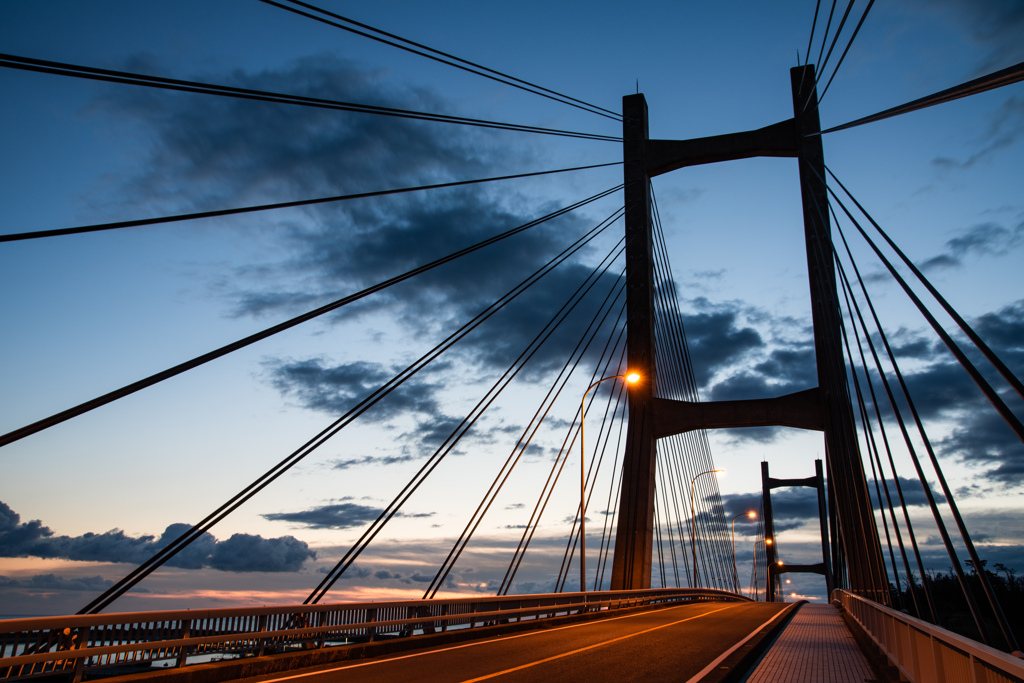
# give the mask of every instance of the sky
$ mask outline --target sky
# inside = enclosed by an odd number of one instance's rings
[[[183,528],[199,520],[621,205],[618,193],[499,244],[88,414],[0,449],[0,615],[73,613]],[[0,432],[8,432],[619,184],[620,166],[453,189],[1,245]],[[11,233],[621,161],[619,143],[500,131],[178,93],[0,68],[0,232]],[[789,70],[806,56],[815,3],[609,3],[321,2],[324,8],[617,112],[624,94],[645,93],[652,139],[685,139],[762,127],[792,117]],[[550,276],[213,529],[211,534],[115,604],[114,611],[289,603],[302,600],[621,236],[621,220]],[[603,135],[621,135],[620,123],[381,45],[254,0],[154,2],[8,0],[0,5],[0,52],[45,60]],[[825,162],[1014,370],[1024,375],[1024,211],[1019,192],[1024,133],[1024,90],[1021,84],[824,137]],[[753,159],[685,169],[655,178],[654,187],[700,392],[704,400],[774,396],[814,386],[814,373],[797,168],[792,159]],[[853,246],[981,555],[1024,571],[1021,474],[1024,451],[863,246]],[[1024,5],[1017,0],[913,0],[875,5],[820,105],[826,129],[1024,61]],[[575,342],[563,330],[547,344],[330,593],[331,601],[420,596]],[[586,376],[574,378],[444,586],[444,595],[494,592],[597,359],[590,350]],[[824,452],[820,434],[774,429],[709,433],[729,517],[755,503],[764,459],[775,476],[806,477]],[[568,478],[558,485],[513,592],[551,591],[579,496]],[[815,561],[814,492],[791,490],[774,493],[780,553],[789,562]],[[931,568],[949,567],[916,481],[906,483]],[[754,526],[737,524],[740,577],[749,571]],[[603,504],[588,508],[588,549],[599,546]],[[793,593],[822,599],[821,580],[793,576]],[[594,287],[599,298],[617,281],[621,260]],[[594,314],[582,306],[566,322],[578,332]],[[908,458],[898,452],[901,477],[913,476]],[[1011,411],[1024,418],[1022,403],[1006,392]],[[810,59],[819,62],[820,25]]]

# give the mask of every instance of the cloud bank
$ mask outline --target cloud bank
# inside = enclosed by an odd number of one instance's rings
[[[186,531],[191,525],[180,523],[169,525],[159,538],[152,536],[132,537],[117,529],[101,533],[88,533],[74,537],[55,534],[38,519],[22,523],[20,515],[0,500],[0,557],[33,557],[118,563],[141,564]],[[211,568],[223,571],[242,572],[292,572],[301,569],[306,560],[316,556],[306,543],[291,536],[264,538],[258,535],[236,534],[220,542],[207,532],[199,538],[167,562],[167,566],[190,569]]]

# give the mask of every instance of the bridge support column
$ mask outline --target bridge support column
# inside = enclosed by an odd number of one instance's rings
[[[856,437],[841,346],[841,320],[836,284],[824,167],[813,65],[791,68],[794,114],[797,130],[799,168],[818,380],[825,413],[825,448],[836,501],[837,520],[848,566],[850,587],[855,592],[865,594],[881,602],[888,602],[881,550]]]
[[[626,259],[627,355],[628,369],[640,373],[642,380],[630,389],[627,434],[613,563],[611,590],[650,588],[651,582],[654,517],[656,451],[655,447],[653,398],[655,386],[652,217],[647,160],[648,132],[648,113],[646,101],[642,93],[623,97],[624,174]]]

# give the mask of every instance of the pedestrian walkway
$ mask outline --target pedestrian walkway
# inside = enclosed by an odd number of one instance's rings
[[[836,608],[831,605],[803,604],[789,623],[744,680],[747,683],[860,683],[877,680],[868,663]]]

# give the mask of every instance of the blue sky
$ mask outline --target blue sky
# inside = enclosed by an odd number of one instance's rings
[[[613,212],[618,194],[515,241],[260,344],[2,449],[6,533],[28,533],[31,519],[52,530],[47,547],[14,546],[0,562],[0,613],[74,612],[103,586],[121,576],[170,525],[196,521],[315,433],[342,410],[511,286],[551,248]],[[0,246],[3,334],[1,432],[9,431],[620,182],[618,167],[479,188],[8,244]],[[496,132],[163,92],[4,69],[0,73],[1,232],[25,231],[620,160],[618,144]],[[362,3],[323,3],[353,18],[610,109],[638,88],[648,98],[651,137],[682,139],[757,128],[792,116],[788,71],[807,48],[813,2],[692,6],[687,3]],[[0,5],[0,53],[610,135],[620,134],[617,123],[418,58],[256,2],[9,2]],[[123,608],[264,603],[301,599],[430,451],[433,436],[461,417],[552,310],[552,302],[613,246],[611,236],[577,257],[544,291],[478,330],[445,364],[430,370],[215,528],[204,568],[174,567],[150,578]],[[1024,358],[1020,255],[1024,232],[1020,187],[1024,93],[1018,85],[824,138],[826,162],[967,317],[979,322],[1020,375]],[[777,394],[808,387],[809,317],[796,164],[788,159],[759,159],[681,170],[654,181],[702,396],[733,399],[749,391]],[[1024,60],[1024,8],[1011,1],[921,1],[875,6],[820,107],[826,128],[922,96]],[[965,491],[960,504],[990,556],[1021,568],[1020,447],[1004,438],[895,287],[880,280],[871,285],[888,329],[897,331],[953,485]],[[445,462],[331,596],[418,595],[512,445],[567,341],[554,339],[454,456]],[[542,436],[457,568],[451,591],[487,590],[504,565],[565,425]],[[757,463],[766,458],[781,476],[809,476],[823,451],[819,435],[736,431],[710,435],[722,492],[733,515],[759,486]],[[567,481],[557,491],[518,589],[544,589],[554,576],[576,497]],[[280,571],[238,572],[243,543],[234,534],[258,535]],[[792,562],[813,556],[813,527],[800,526],[795,512],[781,541]],[[578,389],[554,417],[569,421],[585,382]],[[820,596],[823,587],[807,581],[798,590]],[[332,529],[312,521],[330,513]],[[86,534],[101,534],[87,554]],[[880,268],[858,255],[868,273]]]

